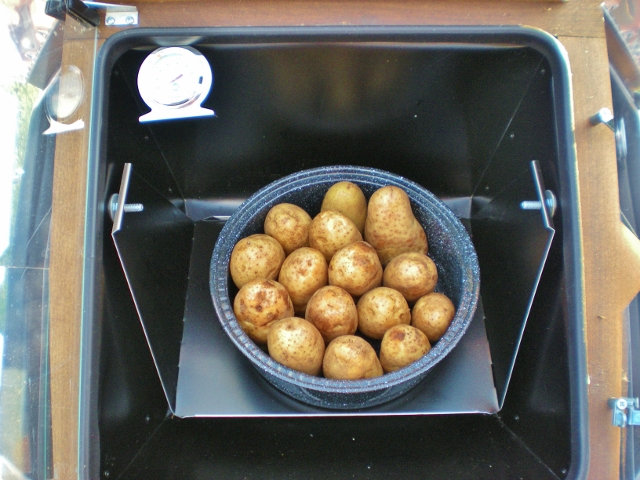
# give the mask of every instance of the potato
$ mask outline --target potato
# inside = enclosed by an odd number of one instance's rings
[[[235,285],[240,288],[248,282],[255,279],[266,279],[273,280],[277,279],[279,273],[282,265],[285,259],[285,254],[283,249],[279,242],[272,237],[264,234],[255,234],[240,240],[235,246],[231,254],[229,267],[231,276]]]
[[[318,329],[326,343],[330,342],[335,338],[342,335],[353,335],[356,331],[358,324],[358,318],[357,309],[354,301],[350,294],[342,288],[335,286],[325,286],[314,293],[308,303],[305,315],[305,319],[311,322]]]
[[[267,340],[267,334],[272,324],[280,319],[294,316],[293,304],[285,287],[273,280],[258,279],[246,283],[239,291],[235,298],[233,307],[235,315],[241,327],[250,338],[256,342],[264,344]]]
[[[269,354],[276,361],[292,369],[311,375],[317,375],[321,372],[325,347],[324,341],[319,331],[309,322],[300,318],[292,317],[279,320],[273,323],[267,335],[267,346]]]
[[[344,247],[334,254],[329,264],[328,276],[330,285],[338,286],[342,288],[352,295],[357,297],[372,289],[381,285],[382,277],[382,267],[375,251],[372,246],[365,242],[359,241]]]
[[[328,284],[328,267],[327,262],[321,252],[312,248],[304,247],[293,251],[285,260],[280,271],[278,282],[286,288],[291,298],[295,312],[304,313],[306,309],[307,303],[313,294],[320,288]]]
[[[284,203],[273,206],[267,214],[264,224],[264,233],[276,239],[282,246],[286,255],[288,255],[295,250],[309,245],[308,240],[308,234],[312,219],[306,211],[296,205]]]
[[[455,307],[448,297],[440,293],[432,292],[420,298],[413,307],[411,325],[424,332],[431,343],[434,343],[442,337],[451,323],[455,315]]]
[[[382,375],[383,371],[374,349],[368,342],[360,337],[352,335],[345,335],[336,338],[327,346],[323,361],[323,373],[325,377],[330,379],[353,380],[376,377]]]
[[[382,339],[386,331],[395,326],[401,324],[409,324],[411,320],[411,312],[405,298],[397,291],[387,287],[379,287],[365,293],[359,300],[357,304],[358,318],[358,327],[361,332],[367,336],[374,339]]]
[[[373,246],[378,254],[382,265],[386,266],[393,257],[406,252],[417,252],[426,254],[428,250],[427,238],[423,228],[414,216],[408,195],[401,188],[393,186],[387,186],[379,189],[372,195],[369,201],[368,210],[365,226],[364,239]]]
[[[421,253],[411,252],[407,252],[399,255],[393,258],[388,264],[384,270],[383,277],[383,285],[399,291],[405,298],[409,302],[413,302],[435,289],[438,279],[437,267],[431,258]]]
[[[384,335],[381,343],[380,352],[380,362],[384,371],[387,373],[395,371],[410,364],[419,359],[429,351],[431,347],[427,336],[421,331],[414,327],[404,324],[400,324],[389,329]]]
[[[367,205],[365,197],[361,189],[353,183],[346,181],[342,181],[331,186],[325,195],[321,208],[321,212],[332,210],[340,213],[351,219],[361,234],[364,233],[364,229],[367,212]]]
[[[348,245],[357,241],[362,241],[362,235],[353,222],[346,216],[336,211],[328,210],[318,214],[312,221],[309,232],[309,245],[323,253],[328,263],[338,250]]]

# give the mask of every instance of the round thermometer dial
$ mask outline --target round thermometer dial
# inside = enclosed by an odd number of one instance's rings
[[[199,107],[209,93],[213,82],[213,77],[210,65],[204,56],[196,50],[190,47],[164,47],[156,50],[147,57],[141,65],[138,75],[138,86],[141,97],[152,110],[160,111],[168,109],[184,109],[195,104]]]

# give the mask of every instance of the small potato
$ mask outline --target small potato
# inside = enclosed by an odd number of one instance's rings
[[[358,317],[358,327],[362,333],[373,339],[382,339],[386,331],[395,326],[401,324],[409,324],[411,320],[411,312],[407,303],[403,296],[397,291],[387,287],[380,287],[369,291],[363,295],[357,303]]]
[[[327,262],[321,252],[312,248],[304,247],[293,251],[285,260],[280,271],[278,282],[286,288],[292,300],[295,312],[300,313],[304,313],[307,307],[307,303],[313,294],[319,289],[327,284],[328,280],[328,267]]]
[[[399,291],[405,298],[409,302],[414,302],[426,294],[431,292],[435,289],[438,279],[438,274],[436,266],[432,259],[421,253],[411,252],[398,255],[391,260],[384,270],[383,279],[383,285]]]
[[[321,212],[329,210],[337,211],[352,220],[361,234],[363,234],[367,212],[367,205],[365,197],[362,191],[358,186],[351,182],[345,181],[334,184],[331,186],[325,195],[321,208]]]
[[[426,354],[431,348],[430,343],[426,335],[421,331],[416,328],[409,325],[401,324],[393,327],[384,334],[381,344],[380,351],[380,361],[384,371],[387,373],[395,371],[414,362]]]
[[[328,274],[329,280],[329,284],[341,287],[352,295],[358,297],[362,295],[373,288],[380,286],[382,281],[382,267],[375,251],[367,242],[359,241],[344,247],[334,254],[330,262]]]
[[[413,307],[411,325],[425,333],[431,343],[434,343],[442,337],[451,323],[455,315],[455,307],[448,297],[440,293],[432,292],[420,298]]]
[[[281,267],[285,259],[285,254],[283,249],[279,242],[269,235],[261,234],[255,234],[240,240],[235,246],[231,254],[229,267],[231,276],[235,285],[240,288],[245,284],[254,279],[266,279],[273,280],[277,279]]]
[[[327,346],[323,362],[323,373],[325,377],[330,379],[353,380],[376,377],[382,375],[383,371],[374,349],[368,342],[360,337],[352,335],[344,335],[335,339]]]
[[[346,335],[353,335],[356,331],[358,324],[358,318],[357,309],[354,301],[350,294],[342,288],[335,286],[325,286],[314,293],[307,305],[305,316],[306,319],[315,325],[320,332],[326,343],[328,343],[339,336]]]
[[[300,318],[292,317],[275,321],[269,331],[267,338],[267,344],[269,355],[278,362],[292,369],[311,375],[317,375],[321,372],[325,346],[324,340],[317,329],[309,322]]]
[[[369,201],[365,226],[364,239],[374,247],[378,254],[382,265],[386,266],[393,257],[406,252],[417,252],[426,254],[428,250],[428,244],[425,231],[414,215],[409,198],[406,192],[399,187],[391,186],[385,186],[374,192]]]
[[[293,304],[285,287],[273,280],[258,279],[247,283],[240,289],[234,300],[234,313],[241,327],[250,338],[256,342],[264,344],[267,340],[267,334],[272,324],[280,319],[294,316]]]
[[[362,235],[353,222],[346,216],[336,211],[328,210],[318,214],[313,220],[309,232],[309,245],[323,253],[328,263],[338,250],[348,245],[357,241],[362,241]]]
[[[286,203],[274,205],[268,213],[265,219],[264,226],[264,233],[276,239],[282,246],[286,255],[288,255],[295,250],[309,245],[308,234],[312,219],[305,210],[295,205]]]

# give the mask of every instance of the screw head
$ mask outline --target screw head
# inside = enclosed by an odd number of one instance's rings
[[[108,25],[113,25],[115,22],[115,18],[111,16],[107,16],[105,20],[105,23]]]
[[[134,23],[134,19],[133,16],[127,16],[125,19],[125,23],[129,24],[133,24]]]

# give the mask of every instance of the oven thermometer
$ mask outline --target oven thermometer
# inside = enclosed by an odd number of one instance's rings
[[[200,107],[208,95],[213,83],[213,76],[211,68],[205,57],[193,47],[163,47],[155,50],[143,61],[138,73],[138,89],[143,100],[152,110],[138,119],[141,123],[164,120],[210,116],[214,115],[214,111]]]

